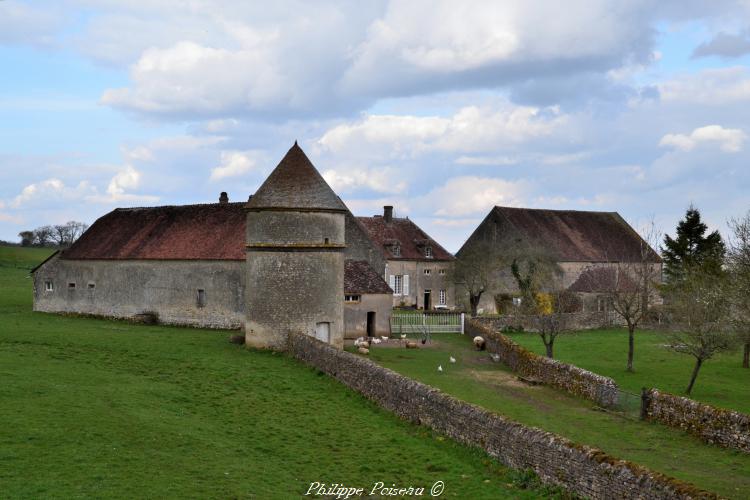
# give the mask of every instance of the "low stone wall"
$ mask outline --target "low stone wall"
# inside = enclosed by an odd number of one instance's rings
[[[412,422],[424,425],[461,443],[483,449],[491,456],[510,467],[523,470],[532,469],[544,482],[561,486],[579,495],[591,498],[716,498],[716,496],[637,465],[616,459],[596,449],[576,444],[553,434],[517,423],[478,407],[458,400],[436,389],[398,374],[380,366],[363,357],[339,350],[308,336],[293,333],[289,336],[287,349],[290,355],[324,372],[383,407]]]
[[[537,379],[543,383],[566,391],[570,393],[596,402],[603,407],[609,407],[617,403],[618,393],[618,388],[615,382],[611,379],[559,361],[538,355],[515,343],[511,339],[492,328],[475,319],[466,321],[466,334],[473,336],[480,336],[485,339],[487,351],[500,355],[500,360],[515,372],[525,377]]]
[[[611,327],[613,325],[617,324],[619,319],[614,314],[603,312],[582,312],[580,313],[566,313],[562,314],[565,323],[568,328],[572,330],[582,330]],[[479,316],[471,319],[495,331],[500,331],[505,328],[517,328],[521,327],[526,331],[534,331],[536,327],[533,320],[533,316],[515,315],[510,314],[508,315],[497,315]]]
[[[655,389],[650,389],[646,395],[646,403],[643,413],[647,419],[683,429],[707,442],[730,448],[738,449],[750,454],[750,416],[738,412],[718,408],[672,394],[661,392]]]

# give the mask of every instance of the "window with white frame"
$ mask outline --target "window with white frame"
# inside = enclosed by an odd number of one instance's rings
[[[54,285],[52,281],[50,280],[48,280],[44,282],[45,284],[45,291],[48,292],[53,292],[54,290]]]
[[[446,273],[445,269],[440,269],[438,272],[439,275],[444,276]]]
[[[397,257],[401,255],[401,249],[399,244],[394,244],[392,247],[392,251],[393,255]]]
[[[425,257],[428,258],[432,258],[433,256],[432,247],[430,246],[426,246],[425,249]]]
[[[424,269],[424,275],[429,275],[427,276],[431,275],[431,269]]]
[[[439,292],[439,305],[446,305],[446,291],[445,289],[441,289]]]
[[[345,303],[359,303],[361,299],[360,295],[352,294],[346,294],[345,297]]]
[[[402,290],[403,279],[402,275],[394,275],[393,278],[393,286],[392,286],[394,293],[394,295],[402,295],[403,288]]]

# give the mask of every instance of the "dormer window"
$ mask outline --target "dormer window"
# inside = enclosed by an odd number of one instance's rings
[[[399,257],[401,254],[401,249],[399,244],[394,244],[391,248],[392,254],[397,257]]]
[[[426,246],[424,251],[425,253],[425,257],[428,258],[432,258],[433,256],[432,247],[430,246]]]

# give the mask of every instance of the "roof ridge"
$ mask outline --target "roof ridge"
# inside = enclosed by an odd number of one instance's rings
[[[180,205],[167,205],[147,206],[125,207],[118,207],[113,209],[112,211],[124,211],[135,210],[154,209],[177,208],[187,208],[191,207],[212,206],[218,206],[235,205],[242,206],[247,202],[243,201],[241,202],[232,202],[222,203],[218,202],[202,203],[195,203]]]

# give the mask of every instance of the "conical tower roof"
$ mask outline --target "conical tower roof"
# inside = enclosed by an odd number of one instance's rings
[[[246,204],[247,209],[263,209],[268,208],[293,209],[298,208],[310,210],[341,211],[346,211],[345,205],[330,187],[295,141],[293,145],[278,165]]]

